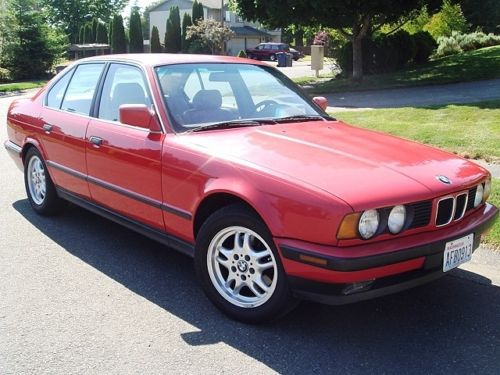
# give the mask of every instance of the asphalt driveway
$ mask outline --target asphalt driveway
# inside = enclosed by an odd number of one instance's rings
[[[420,107],[456,103],[472,103],[491,100],[500,99],[500,79],[440,85],[391,89],[363,91],[355,92],[345,92],[331,93],[324,95],[328,100],[330,106],[344,108],[386,108],[409,107]]]

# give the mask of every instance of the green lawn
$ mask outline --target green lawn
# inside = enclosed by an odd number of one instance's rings
[[[422,65],[409,67],[401,71],[393,73],[376,75],[365,76],[362,82],[355,83],[348,79],[338,79],[325,82],[308,82],[300,84],[312,84],[312,87],[307,89],[310,93],[323,93],[339,91],[349,91],[373,89],[401,87],[449,83],[471,81],[487,79],[500,78],[500,46],[494,46],[434,60]]]
[[[348,123],[385,132],[442,148],[468,158],[478,158],[500,162],[500,100],[470,104],[461,104],[419,108],[378,109],[374,110],[337,112],[330,114]]]
[[[497,220],[492,229],[484,239],[484,242],[498,250],[500,250],[500,220]],[[500,178],[492,179],[492,193],[488,201],[498,207],[500,206]]]
[[[19,91],[36,88],[43,86],[47,81],[43,80],[38,80],[36,81],[28,81],[9,83],[4,84],[0,84],[0,93],[4,93],[8,92]]]

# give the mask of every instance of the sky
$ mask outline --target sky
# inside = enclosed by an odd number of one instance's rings
[[[148,5],[156,1],[153,0],[131,0],[126,8],[125,7],[122,13],[122,16],[127,17],[129,17],[130,13],[131,6],[133,6],[136,2],[137,4],[137,5],[143,9]]]

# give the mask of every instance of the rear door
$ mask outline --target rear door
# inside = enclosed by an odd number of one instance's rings
[[[161,171],[161,154],[163,133],[153,133],[146,129],[122,124],[119,120],[119,106],[125,104],[142,104],[151,105],[151,97],[144,73],[139,67],[120,63],[111,63],[106,74],[100,95],[96,102],[95,117],[90,122],[87,133],[87,162],[89,186],[92,198],[98,204],[155,228],[164,230],[162,210]]]
[[[44,106],[41,112],[41,117],[43,124],[43,133],[41,140],[50,174],[56,185],[62,187],[86,198],[90,197],[88,185],[85,180],[87,174],[85,156],[86,141],[85,137],[88,124],[90,111],[98,82],[104,67],[105,63],[86,63],[77,66],[62,77],[51,87],[46,96]]]

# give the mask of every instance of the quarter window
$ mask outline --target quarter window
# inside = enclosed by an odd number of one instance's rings
[[[99,108],[99,118],[112,121],[119,121],[119,106],[126,104],[143,104],[149,106],[151,105],[151,100],[146,87],[146,83],[142,71],[138,68],[133,66],[122,64],[112,64],[109,69],[104,83]]]
[[[66,90],[67,86],[72,74],[72,71],[68,72],[55,83],[50,90],[47,96],[46,105],[51,108],[60,109],[64,94]]]
[[[92,102],[96,88],[98,82],[104,66],[104,64],[82,64],[77,67],[64,96],[61,108],[67,111],[87,115],[89,115]]]

